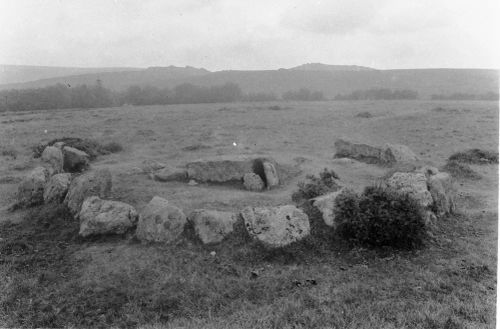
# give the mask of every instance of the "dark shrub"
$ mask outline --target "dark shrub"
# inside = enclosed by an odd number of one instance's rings
[[[337,183],[338,177],[336,173],[332,170],[328,170],[325,168],[319,175],[319,177],[312,175],[306,176],[307,180],[306,183],[302,181],[298,183],[298,190],[292,194],[292,201],[308,215],[311,226],[311,235],[318,236],[326,234],[329,230],[329,229],[323,221],[321,212],[317,208],[312,205],[311,199],[340,189],[340,187]]]
[[[324,194],[338,190],[340,187],[335,181],[339,179],[337,175],[333,170],[329,170],[325,168],[321,173],[320,171],[319,177],[312,175],[306,176],[307,181],[305,182],[302,181],[297,184],[299,189],[292,194],[292,200],[297,203],[317,197]]]
[[[372,246],[390,246],[405,249],[410,249],[421,245],[426,234],[425,217],[422,210],[415,200],[406,194],[402,194],[380,186],[371,186],[366,188],[360,196],[351,191],[347,191],[340,194],[336,201],[335,218],[340,236],[352,241]]]
[[[449,158],[449,161],[455,161],[472,164],[487,164],[498,163],[498,152],[489,151],[485,150],[477,149],[470,149],[465,151],[452,154]]]
[[[481,177],[478,173],[473,170],[469,165],[462,163],[456,160],[449,160],[446,164],[442,169],[442,170],[451,174],[453,178],[460,179],[466,179],[479,180]]]

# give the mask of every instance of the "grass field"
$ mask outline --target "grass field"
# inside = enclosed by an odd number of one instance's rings
[[[458,180],[458,215],[439,220],[432,237],[422,249],[410,252],[387,249],[371,250],[350,245],[337,238],[326,240],[311,238],[279,251],[266,251],[237,232],[217,246],[202,246],[189,238],[189,234],[176,245],[143,245],[128,237],[105,237],[84,240],[77,236],[78,225],[64,208],[40,208],[7,212],[6,208],[13,203],[18,181],[38,163],[29,150],[33,145],[59,137],[84,137],[123,145],[124,151],[99,157],[92,166],[111,168],[113,175],[112,198],[132,204],[139,211],[155,194],[164,197],[187,212],[198,208],[237,211],[248,205],[278,205],[291,203],[291,194],[307,174],[316,174],[325,167],[335,170],[343,184],[359,191],[382,176],[389,169],[362,163],[344,163],[333,160],[335,139],[340,138],[373,144],[396,143],[407,145],[426,163],[441,167],[452,153],[472,148],[498,150],[498,102],[407,101],[354,102],[288,102],[154,106],[36,112],[0,113],[0,327],[86,327],[213,328],[495,328],[497,234],[498,164],[470,165],[480,178]],[[231,154],[254,154],[271,156],[288,168],[289,174],[281,188],[261,193],[244,191],[231,186],[200,184],[193,187],[181,182],[156,182],[136,170],[145,159],[154,159],[175,167],[200,158]],[[370,118],[358,117],[363,112],[372,113]]]

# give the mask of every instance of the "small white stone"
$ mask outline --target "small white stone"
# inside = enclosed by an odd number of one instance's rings
[[[215,251],[211,251],[210,254],[213,258],[214,257],[216,256],[216,252]]]

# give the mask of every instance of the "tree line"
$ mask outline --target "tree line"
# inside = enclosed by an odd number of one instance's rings
[[[97,80],[94,85],[81,85],[73,87],[68,85],[60,84],[41,88],[0,91],[0,111],[44,110],[51,109],[78,108],[95,108],[127,105],[155,105],[178,104],[215,103],[236,102],[274,101],[280,99],[273,93],[244,93],[237,84],[233,83],[206,87],[187,84],[178,85],[173,88],[160,88],[152,86],[132,86],[121,92],[113,91],[104,87],[101,81]],[[322,93],[303,88],[296,91],[285,92],[281,97],[285,100],[298,100],[302,101],[325,100]]]
[[[464,93],[442,94],[435,94],[431,95],[431,99],[434,100],[479,100],[498,101],[499,99],[499,93],[493,92],[489,92],[487,93],[478,94]]]
[[[398,90],[394,90],[383,88],[376,89],[375,87],[371,89],[363,90],[356,90],[351,93],[347,94],[339,94],[335,96],[334,100],[414,100],[418,98],[418,92],[411,90],[406,89]]]

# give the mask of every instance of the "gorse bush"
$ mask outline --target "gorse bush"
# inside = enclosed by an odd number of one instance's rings
[[[449,160],[446,164],[442,169],[444,171],[450,173],[452,177],[459,179],[465,179],[478,180],[482,177],[468,165],[464,163],[462,163],[456,160]]]
[[[302,181],[298,183],[298,190],[292,194],[292,200],[297,203],[300,203],[306,200],[309,200],[324,194],[338,190],[340,187],[335,181],[339,179],[337,175],[333,170],[329,170],[325,168],[321,173],[320,171],[319,177],[314,175],[310,175],[306,176],[307,181]]]
[[[477,149],[470,149],[465,151],[452,154],[449,158],[449,161],[455,161],[472,164],[487,164],[498,163],[498,152],[494,152],[485,150]]]
[[[322,213],[312,203],[311,199],[332,192],[336,191],[341,188],[337,183],[338,177],[336,173],[332,170],[325,169],[319,173],[319,177],[314,175],[310,175],[306,176],[307,181],[302,181],[298,183],[298,190],[292,194],[292,201],[307,214],[310,220],[311,228],[311,234],[317,236],[322,235],[328,230],[322,219]]]
[[[414,199],[407,195],[379,186],[371,186],[366,188],[362,194],[358,195],[351,191],[342,192],[336,200],[335,219],[340,236],[349,240],[359,243],[377,247],[384,246],[390,246],[403,249],[411,249],[421,245],[426,235],[425,215]]]

